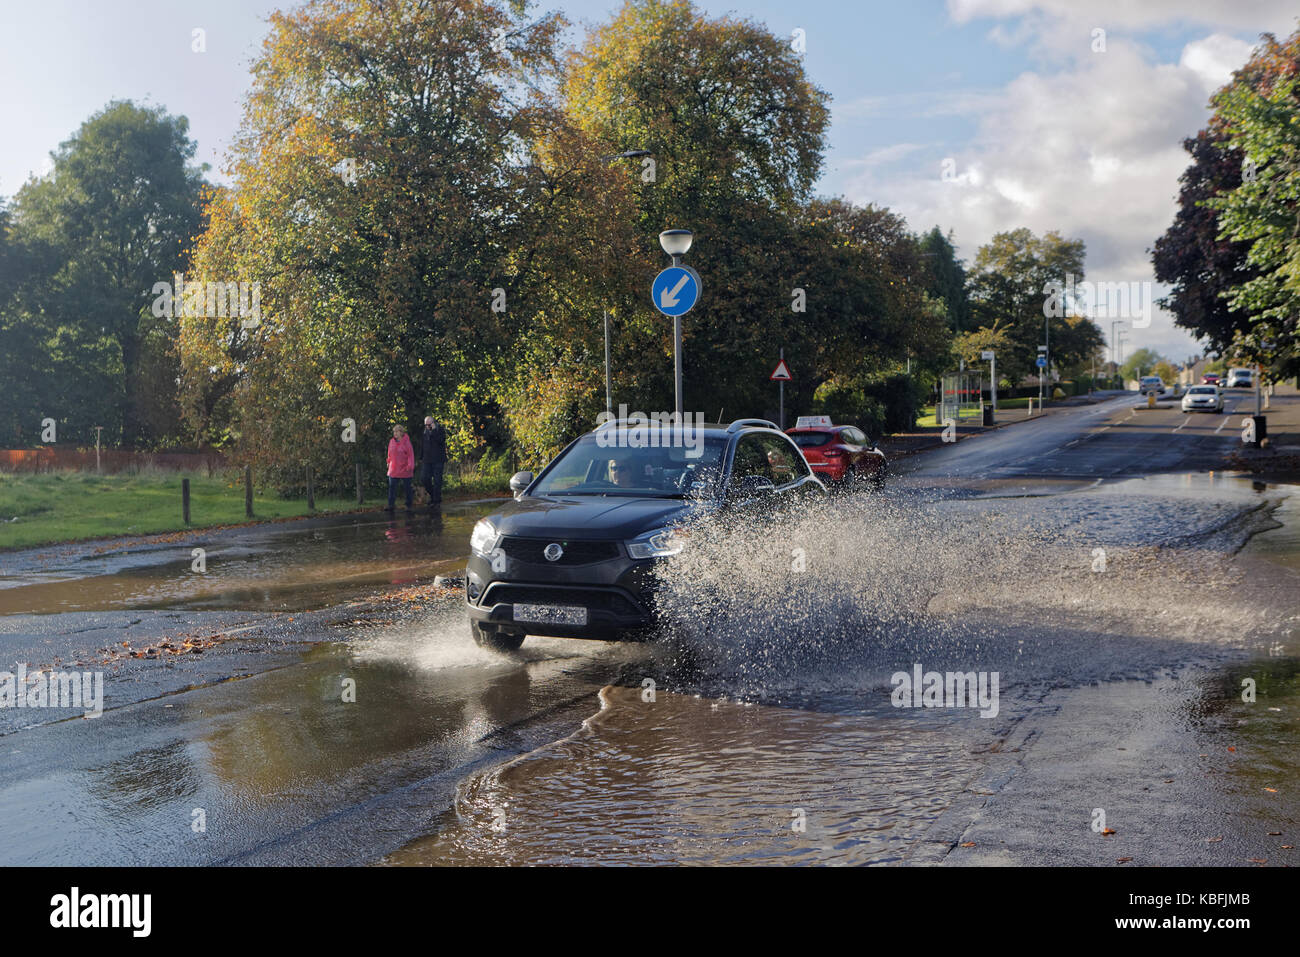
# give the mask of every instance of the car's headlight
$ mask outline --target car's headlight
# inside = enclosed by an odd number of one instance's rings
[[[487,519],[479,521],[474,527],[470,541],[471,549],[474,553],[483,557],[490,557],[497,538],[497,533],[495,528]]]
[[[685,545],[688,534],[680,529],[660,529],[640,536],[625,543],[631,558],[636,559],[656,558],[673,556],[681,552]]]

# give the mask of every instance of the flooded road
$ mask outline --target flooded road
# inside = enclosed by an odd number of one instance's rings
[[[372,592],[377,586],[399,586],[431,581],[437,574],[458,574],[463,570],[464,546],[475,521],[494,506],[492,501],[451,506],[442,512],[419,511],[389,518],[378,512],[161,537],[157,544],[144,548],[113,543],[53,547],[20,553],[0,553],[0,615],[14,614],[169,608],[259,611],[300,611],[327,605]],[[195,570],[195,548],[203,549],[203,570]]]
[[[674,634],[665,643],[612,645],[531,637],[513,657],[478,650],[456,595],[408,588],[460,570],[470,526],[491,503],[388,522],[367,515],[181,537],[140,548],[82,546],[9,554],[0,568],[0,668],[78,661],[107,671],[104,715],[89,719],[56,710],[0,712],[0,862],[431,865],[604,863],[1053,864],[1292,863],[1300,805],[1296,729],[1300,724],[1300,504],[1295,487],[1201,472],[1147,474],[1143,461],[1160,430],[1121,432],[1126,407],[1039,426],[1015,469],[1004,454],[1019,425],[914,460],[893,490],[762,527],[718,528],[676,562],[664,581]],[[957,707],[902,693],[899,677],[965,675],[996,696]],[[123,655],[174,634],[205,636],[203,654]],[[1092,460],[1073,450],[1113,434],[1127,442]],[[206,549],[207,572],[191,572],[192,548]],[[1203,455],[1199,437],[1189,437],[1185,455]],[[1093,828],[1100,809],[1111,836]]]

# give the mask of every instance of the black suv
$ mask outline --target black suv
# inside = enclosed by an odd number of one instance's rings
[[[465,586],[473,636],[479,644],[496,650],[517,650],[527,634],[610,640],[647,638],[654,631],[654,563],[678,553],[684,544],[677,530],[703,514],[734,507],[766,509],[792,497],[827,493],[795,444],[770,421],[748,418],[725,424],[676,425],[635,419],[609,422],[575,440],[537,476],[521,471],[510,480],[515,500],[480,521],[473,530]]]

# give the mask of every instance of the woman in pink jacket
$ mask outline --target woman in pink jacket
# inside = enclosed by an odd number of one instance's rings
[[[393,428],[393,437],[389,442],[387,454],[388,496],[387,511],[392,512],[395,506],[395,499],[398,482],[404,483],[406,509],[410,511],[413,506],[413,497],[412,480],[415,462],[413,448],[404,426],[396,424]]]

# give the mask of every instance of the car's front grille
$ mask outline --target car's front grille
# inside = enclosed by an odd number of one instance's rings
[[[501,603],[581,606],[591,609],[598,609],[625,616],[642,615],[646,611],[621,592],[615,590],[574,587],[544,587],[503,583],[495,583],[489,587],[482,602],[484,608]]]
[[[506,536],[501,541],[499,547],[510,559],[527,563],[551,565],[570,566],[590,564],[620,557],[619,543],[612,541],[588,541],[584,540],[570,541],[541,538],[528,538],[516,536]],[[562,547],[562,556],[554,562],[548,561],[544,553],[547,546],[553,543],[558,544]]]

